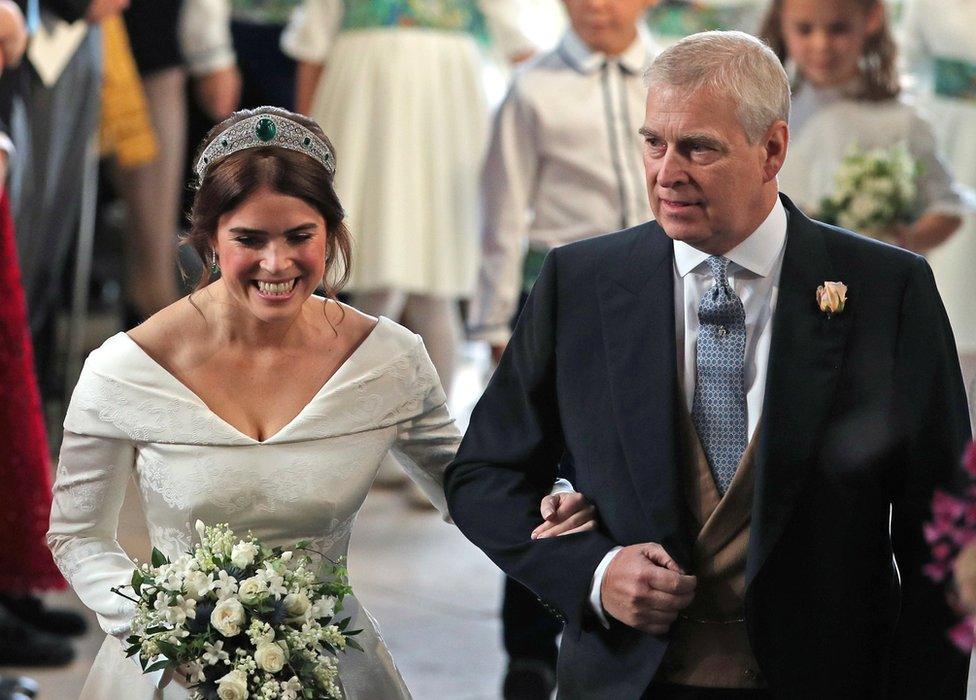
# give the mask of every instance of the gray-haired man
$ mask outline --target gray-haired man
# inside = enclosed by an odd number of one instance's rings
[[[776,177],[788,150],[789,83],[776,57],[756,39],[738,32],[692,35],[661,54],[649,70],[644,159],[650,203],[658,221],[551,252],[498,370],[476,409],[446,485],[453,518],[469,538],[566,618],[558,666],[561,698],[961,698],[964,660],[953,655],[943,633],[949,610],[920,572],[927,555],[921,533],[933,487],[952,483],[970,427],[954,343],[930,270],[922,258],[809,220],[778,192]],[[572,462],[577,486],[601,511],[602,531],[533,541],[533,506],[551,483],[559,461]],[[817,289],[833,290],[821,309]]]

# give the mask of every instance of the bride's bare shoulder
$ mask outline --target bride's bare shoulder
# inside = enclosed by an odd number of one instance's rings
[[[161,310],[139,325],[127,332],[130,338],[155,360],[167,366],[178,364],[177,358],[178,354],[198,345],[197,341],[202,341],[205,337],[207,325],[202,311],[189,297],[184,297]]]

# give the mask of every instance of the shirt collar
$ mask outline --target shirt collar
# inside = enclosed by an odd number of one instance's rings
[[[607,60],[615,61],[630,73],[639,74],[649,65],[655,54],[654,44],[649,31],[641,24],[638,28],[637,36],[630,46],[619,55],[608,59],[603,53],[592,51],[571,28],[566,31],[559,45],[558,51],[570,66],[581,73],[591,73],[599,70]]]
[[[787,214],[781,200],[777,197],[773,208],[758,228],[737,246],[725,254],[726,258],[740,267],[760,277],[770,276],[786,241]],[[678,273],[682,278],[706,261],[710,255],[681,241],[674,241],[675,266]]]

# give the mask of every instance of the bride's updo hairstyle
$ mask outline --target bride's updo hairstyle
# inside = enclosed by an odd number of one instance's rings
[[[322,285],[326,297],[333,299],[348,280],[351,260],[350,234],[343,222],[344,212],[333,186],[334,175],[320,162],[307,153],[272,145],[239,149],[212,162],[195,185],[196,191],[189,217],[191,227],[181,243],[195,249],[203,262],[203,272],[194,291],[202,289],[214,280],[210,265],[219,220],[222,215],[237,208],[262,186],[278,193],[300,198],[316,209],[323,217],[327,226],[325,266]],[[317,123],[306,117],[278,107],[262,107],[236,112],[210,130],[197,153],[196,164],[213,141],[234,124],[258,116],[268,115],[296,122],[310,131],[328,147],[334,164],[334,148]]]

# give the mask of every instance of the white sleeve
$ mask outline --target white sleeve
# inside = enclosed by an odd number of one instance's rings
[[[344,12],[344,6],[341,0],[306,0],[292,12],[290,20],[281,37],[281,49],[287,55],[296,60],[311,63],[323,63],[341,26]]]
[[[197,76],[204,75],[233,66],[236,60],[230,29],[230,0],[185,0],[181,9],[178,24],[178,36],[181,49],[190,73]]]
[[[520,12],[523,0],[478,0],[477,4],[485,18],[486,24],[494,46],[503,56],[510,57],[533,53],[539,49],[524,33],[520,27]]]
[[[918,191],[919,215],[932,213],[963,216],[971,209],[971,204],[967,205],[967,200],[971,200],[971,193],[966,193],[966,188],[956,182],[948,167],[938,152],[935,136],[930,123],[919,114],[913,116],[908,147],[909,151],[921,168],[921,173],[918,179]]]
[[[609,564],[616,555],[623,547],[617,546],[606,554],[594,572],[589,601],[590,601],[591,608],[604,628],[609,628],[609,623],[602,605],[601,592],[602,582]]]
[[[522,263],[529,232],[532,205],[536,192],[539,163],[537,121],[531,108],[519,94],[519,83],[517,78],[496,114],[490,146],[487,155],[481,183],[483,210],[480,268],[476,293],[472,300],[470,312],[470,331],[473,338],[496,344],[506,344],[511,335],[510,322],[516,310],[522,286]]]
[[[56,478],[47,542],[62,573],[83,603],[97,614],[99,624],[105,632],[123,639],[129,634],[135,604],[110,591],[112,587],[128,585],[136,565],[120,547],[117,537],[118,520],[128,480],[133,471],[135,449],[131,441],[126,439],[79,434],[65,429]]]
[[[426,350],[418,337],[419,370],[418,375],[421,395],[409,400],[420,402],[419,411],[415,416],[397,424],[395,440],[391,450],[412,480],[417,484],[446,521],[450,521],[443,485],[446,468],[453,460],[460,443],[461,435],[447,407],[446,397]]]

